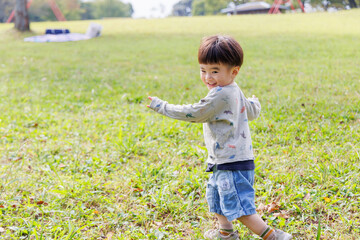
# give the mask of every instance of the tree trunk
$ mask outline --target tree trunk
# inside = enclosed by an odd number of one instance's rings
[[[357,8],[357,4],[356,4],[355,0],[349,0],[349,4],[351,8]]]
[[[16,0],[15,11],[15,28],[19,30],[20,31],[28,31],[30,30],[29,21],[29,17],[27,9],[27,0]]]

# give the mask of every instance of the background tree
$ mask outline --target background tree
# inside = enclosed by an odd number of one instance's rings
[[[205,3],[205,14],[208,15],[214,15],[219,14],[222,9],[226,8],[229,3],[233,1],[230,0],[206,0]]]
[[[205,15],[205,0],[194,0],[192,4],[192,15],[195,16],[201,16]]]
[[[130,17],[133,13],[133,9],[131,4],[126,4],[118,0],[97,0],[93,2],[94,6],[94,14],[95,18],[114,17]]]
[[[30,20],[33,21],[57,21],[57,20],[54,14],[49,5],[48,0],[34,0],[31,5],[29,9]],[[80,8],[81,1],[79,0],[63,0],[61,1],[56,1],[56,3],[67,20],[80,20],[83,12],[84,12],[84,10]]]
[[[15,5],[13,0],[0,0],[0,22],[6,22],[9,16],[14,8]]]
[[[133,9],[131,4],[126,4],[119,0],[96,0],[89,2],[84,2],[80,0],[57,0],[56,2],[61,11],[67,20],[81,20],[101,18],[108,17],[130,17],[133,13]],[[28,10],[29,12],[30,21],[57,21],[55,16],[48,3],[48,0],[34,0]],[[0,0],[0,21],[5,22],[13,9],[14,9],[14,5],[13,0]]]
[[[66,19],[71,20],[80,20],[81,18],[81,14],[83,11],[80,7],[81,0],[62,0],[61,1],[57,1],[57,3],[62,12]]]
[[[328,6],[326,7],[334,7],[338,9],[344,9],[345,6],[349,4],[350,0],[349,2],[342,0],[328,0],[327,2]],[[326,2],[325,0],[324,2]]]
[[[191,15],[192,5],[193,0],[182,0],[180,1],[174,5],[173,4],[172,15],[175,16],[189,16]]]
[[[57,20],[49,5],[47,0],[35,0],[37,1],[33,1],[29,9],[30,22],[31,21],[57,21]]]
[[[357,5],[355,0],[349,0],[349,6],[352,8],[357,8]],[[359,0],[359,2],[360,2],[360,1]]]
[[[94,11],[95,11],[93,5],[93,3],[89,2],[81,2],[80,5],[81,11],[82,9],[81,14],[81,19],[85,20],[86,19],[93,19],[95,18]]]
[[[187,9],[191,8],[191,12],[193,16],[210,15],[215,15],[220,13],[221,9],[228,7],[230,3],[237,5],[251,1],[253,0],[181,0],[173,6],[172,15],[177,16],[188,16]],[[355,0],[311,0],[310,4],[314,5],[321,5],[326,8],[330,6],[335,7],[341,9],[345,8],[346,5],[348,5],[352,8],[357,8],[358,6]],[[295,8],[300,8],[300,5],[296,1],[292,1]],[[274,0],[262,0],[271,4],[272,4]],[[326,6],[324,5],[325,1],[327,4]],[[360,0],[358,0],[358,1],[360,5]]]
[[[195,15],[215,15],[220,13],[221,9],[223,9],[227,7],[230,2],[233,2],[230,0],[194,0],[192,4],[192,14]]]
[[[15,28],[20,31],[28,31],[30,30],[30,26],[29,17],[27,9],[27,0],[16,0],[15,9]]]

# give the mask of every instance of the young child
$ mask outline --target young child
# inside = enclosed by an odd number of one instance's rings
[[[209,90],[209,94],[197,103],[189,105],[174,105],[155,97],[149,97],[151,103],[148,107],[159,113],[172,118],[197,123],[203,123],[203,130],[206,147],[208,151],[207,172],[212,172],[207,184],[206,195],[210,212],[214,212],[219,224],[219,229],[207,231],[204,235],[207,239],[239,239],[238,232],[233,230],[232,220],[237,219],[263,239],[271,240],[280,239],[292,239],[291,235],[280,230],[275,230],[268,226],[257,213],[254,200],[255,194],[253,186],[255,168],[253,150],[248,121],[253,120],[259,116],[261,107],[258,99],[254,96],[248,100],[234,81],[243,62],[243,50],[237,41],[228,36],[215,35],[203,38],[198,53],[198,59],[200,66],[200,78]]]

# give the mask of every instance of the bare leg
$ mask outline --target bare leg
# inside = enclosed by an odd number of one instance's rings
[[[219,224],[220,229],[229,229],[227,230],[233,229],[233,225],[232,222],[228,221],[228,220],[225,216],[221,215],[215,213],[216,218],[217,217]]]
[[[267,227],[267,225],[258,214],[254,214],[252,215],[243,216],[239,218],[238,219],[238,220],[253,232],[258,235],[261,235]]]

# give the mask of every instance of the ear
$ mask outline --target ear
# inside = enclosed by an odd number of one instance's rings
[[[240,68],[239,66],[236,66],[231,69],[231,74],[233,77],[234,79],[236,77],[239,72]]]

